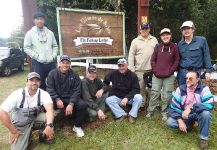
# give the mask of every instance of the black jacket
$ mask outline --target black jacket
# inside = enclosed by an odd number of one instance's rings
[[[70,69],[68,73],[68,74],[65,75],[60,72],[59,68],[55,69],[53,69],[49,74],[47,78],[47,91],[50,95],[53,101],[57,99],[58,98],[68,98],[70,99],[70,103],[75,103],[80,99],[81,89],[81,80],[78,74],[74,72],[74,71]]]
[[[105,76],[103,83],[104,85],[103,87],[104,91],[107,90],[110,84],[110,82],[112,83],[112,87],[109,93],[110,96],[114,95],[120,98],[128,98],[128,100],[132,99],[133,98],[135,94],[139,94],[140,92],[140,88],[139,84],[138,79],[135,73],[134,73],[129,70],[124,74],[122,74],[117,70],[115,71],[114,71]]]

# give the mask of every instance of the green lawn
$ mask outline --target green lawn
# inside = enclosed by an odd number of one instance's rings
[[[187,134],[182,133],[177,130],[169,129],[165,124],[161,122],[161,117],[159,113],[160,112],[156,112],[154,117],[150,119],[145,118],[145,112],[140,110],[139,116],[136,123],[132,125],[128,123],[127,119],[120,123],[115,123],[110,112],[107,113],[108,117],[106,121],[98,121],[94,123],[89,123],[85,124],[84,128],[85,132],[85,137],[80,139],[76,137],[72,130],[70,125],[65,125],[59,124],[56,129],[56,141],[54,145],[50,145],[38,144],[37,133],[34,134],[33,140],[32,149],[37,150],[45,150],[49,149],[56,150],[103,150],[101,149],[110,150],[153,150],[180,150],[184,149],[189,150],[197,150],[198,137],[199,127],[194,128],[192,132]],[[22,87],[25,85],[27,70],[22,73],[17,72],[13,75],[9,77],[0,77],[0,92],[1,102],[13,91],[18,88]],[[217,120],[216,118],[217,114],[216,109],[213,113],[213,118],[211,127],[210,132],[210,141],[209,139],[210,150],[214,150],[217,149]],[[8,138],[8,134],[6,128],[0,125],[0,149],[9,149]]]

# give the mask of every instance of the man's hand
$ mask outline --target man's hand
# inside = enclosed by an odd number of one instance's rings
[[[103,111],[102,110],[98,110],[97,115],[98,113],[98,117],[100,120],[104,120],[106,116],[105,115]]]
[[[73,107],[71,104],[68,104],[66,108],[65,113],[66,116],[71,115],[72,115]]]
[[[208,81],[209,81],[211,77],[211,73],[205,73],[205,80]]]
[[[178,119],[178,121],[179,129],[183,132],[187,133],[187,128],[185,123],[182,119]]]
[[[59,98],[56,100],[57,108],[62,109],[60,108],[64,108],[64,106],[62,100]]]
[[[16,144],[17,141],[20,135],[24,134],[18,130],[14,131],[16,132],[10,134],[10,143],[12,144]]]
[[[128,98],[125,98],[121,100],[120,105],[123,107],[125,107],[128,101]]]
[[[54,132],[53,128],[52,128],[48,126],[47,125],[43,132],[48,138],[48,140],[50,140],[54,138]]]
[[[97,98],[101,98],[103,94],[104,90],[103,92],[103,89],[101,89],[96,92],[96,96]]]
[[[188,119],[189,113],[190,115],[191,109],[189,108],[185,110],[184,110],[182,114],[182,118],[184,119]]]

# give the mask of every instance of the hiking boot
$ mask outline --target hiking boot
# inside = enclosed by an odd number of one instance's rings
[[[146,118],[150,118],[154,115],[153,114],[149,112],[146,114]]]
[[[165,122],[166,122],[168,118],[167,119],[167,114],[162,114],[162,121]]]
[[[80,128],[82,127],[78,127],[74,126],[73,129],[74,132],[76,132],[77,137],[83,137],[84,135],[84,133],[82,129]]]
[[[116,119],[117,124],[118,122],[122,122],[125,118],[125,115],[122,116]]]
[[[128,123],[134,124],[136,121],[137,120],[133,117],[129,115],[128,121],[130,122]]]
[[[208,148],[208,140],[206,140],[200,139],[199,144],[199,148],[203,150]]]

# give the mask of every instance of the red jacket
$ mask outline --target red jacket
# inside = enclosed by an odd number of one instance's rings
[[[153,71],[153,72],[155,76],[160,78],[164,78],[168,77],[174,73],[178,68],[180,58],[179,57],[179,53],[177,45],[171,42],[169,44],[165,44],[161,43],[155,47],[155,49],[151,59],[151,64]]]

